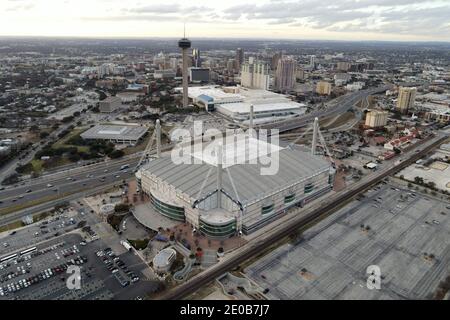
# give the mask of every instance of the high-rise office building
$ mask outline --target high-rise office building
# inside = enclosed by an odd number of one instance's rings
[[[243,64],[241,70],[241,86],[249,88],[254,89],[258,89],[269,90],[269,82],[270,78],[269,73],[269,68],[268,64],[264,63],[265,62],[256,61],[251,57],[248,62]]]
[[[227,71],[230,73],[234,73],[236,69],[235,67],[237,62],[233,59],[229,59],[227,62]]]
[[[197,68],[199,68],[201,67],[201,63],[200,50],[196,48],[194,48],[192,52],[193,56],[193,66]]]
[[[236,59],[236,64],[237,70],[240,70],[241,67],[244,62],[244,52],[242,48],[238,48],[236,51],[236,56],[235,61]]]
[[[280,52],[276,53],[272,56],[271,62],[271,65],[270,66],[272,70],[276,70],[277,66],[278,66],[278,62],[282,56],[282,53]]]
[[[366,115],[366,119],[365,124],[367,127],[374,128],[382,127],[386,125],[387,123],[388,116],[388,112],[387,111],[375,110],[370,110]]]
[[[319,81],[316,86],[316,93],[320,94],[321,95],[330,95],[331,93],[331,83],[330,83],[326,81]]]
[[[210,69],[208,68],[193,67],[189,68],[189,78],[191,82],[198,83],[205,83],[209,82],[210,76]]]
[[[316,66],[316,57],[315,55],[311,55],[310,58],[310,65],[311,69],[313,69],[314,70]]]
[[[352,64],[348,62],[344,62],[340,61],[342,62],[338,62],[336,66],[336,69],[340,71],[349,71],[352,65]]]
[[[113,74],[114,72],[115,65],[111,63],[105,63],[97,67],[97,74],[99,78],[103,78],[105,76]]]
[[[283,92],[292,90],[294,88],[296,77],[296,62],[293,58],[289,57],[283,57],[279,59],[275,75],[275,88],[278,90]]]
[[[191,46],[191,41],[185,37],[184,37],[178,41],[178,45],[180,49],[181,47],[182,53],[182,75],[183,95],[183,108],[187,108],[188,106],[188,50]]]
[[[417,89],[414,87],[400,87],[399,89],[399,93],[397,103],[397,108],[400,112],[405,113],[411,108],[414,106],[416,93]]]
[[[304,80],[306,79],[306,75],[305,70],[301,68],[297,68],[296,73],[296,78],[299,80]]]
[[[172,57],[172,59],[171,57],[169,61],[170,65],[170,69],[175,70],[176,72],[178,65],[178,59],[174,57]]]

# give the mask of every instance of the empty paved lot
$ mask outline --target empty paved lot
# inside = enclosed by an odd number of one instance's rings
[[[269,288],[268,297],[272,299],[419,299],[430,298],[439,283],[450,271],[450,210],[446,208],[449,204],[430,199],[418,194],[414,197],[408,194],[408,190],[395,190],[389,185],[383,185],[378,189],[366,193],[366,198],[351,203],[304,233],[304,239],[295,245],[287,244],[273,251],[247,268],[245,273],[263,288]],[[370,265],[379,265],[382,277],[380,290],[368,290],[366,284],[367,279],[366,268]],[[425,254],[435,256],[431,259],[426,258]]]

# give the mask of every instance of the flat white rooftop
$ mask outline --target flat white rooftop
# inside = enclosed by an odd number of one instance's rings
[[[242,99],[243,97],[239,94],[237,94],[229,92],[225,92],[221,87],[215,86],[203,86],[201,87],[189,87],[188,90],[188,94],[190,98],[195,98],[201,95],[205,95],[209,96],[215,100],[221,100],[219,99],[229,98]],[[182,92],[182,87],[181,90]]]
[[[109,135],[117,135],[121,134],[128,129],[125,127],[118,127],[114,128],[112,127],[108,127],[108,129],[100,130],[99,129],[98,134]]]
[[[247,134],[237,135],[235,141],[225,139],[225,142],[222,146],[222,167],[225,168],[230,167],[236,164],[252,163],[256,163],[264,157],[283,149],[285,149],[279,146],[256,138],[250,137]],[[218,163],[218,159],[215,152],[214,143],[212,143],[208,146],[203,145],[202,150],[196,151],[196,147],[192,148],[193,152],[188,152],[189,155],[210,165],[217,167]]]
[[[129,140],[139,140],[147,132],[148,128],[143,126],[107,125],[97,125],[84,132],[80,135],[83,139],[106,139]]]
[[[258,104],[254,104],[254,113],[285,110],[294,111],[300,111],[306,105],[297,103],[292,101],[292,102],[287,101],[287,102],[276,103]],[[220,108],[225,109],[230,112],[235,113],[239,113],[243,114],[250,113],[250,109],[251,103],[229,103],[227,104],[220,105]]]
[[[280,94],[266,90],[258,89],[251,89],[238,86],[232,87],[208,86],[202,86],[200,87],[189,87],[188,92],[189,97],[193,99],[203,95],[209,96],[213,99],[215,104],[226,103],[227,105],[230,101],[234,101],[237,103],[250,103],[255,105],[268,103],[272,104],[283,103],[290,103],[293,105],[302,106],[296,102],[289,99],[286,95]],[[181,87],[176,89],[182,91]]]

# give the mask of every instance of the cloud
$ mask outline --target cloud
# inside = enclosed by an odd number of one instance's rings
[[[22,11],[27,11],[35,7],[35,4],[32,2],[28,0],[7,0],[7,1],[9,4],[5,7],[5,11],[7,12]]]
[[[127,8],[120,9],[118,15],[117,13],[109,16],[94,16],[82,17],[81,19],[85,21],[145,21],[149,22],[162,21],[189,21],[197,23],[219,23],[230,24],[234,23],[225,19],[218,15],[213,8],[199,5],[186,6],[176,3],[168,3],[164,4],[158,4],[139,6],[132,8],[127,4]]]
[[[178,13],[180,9],[181,8],[179,4],[158,4],[154,5],[149,5],[141,7],[133,8],[126,10],[130,12],[141,13],[152,13],[156,14],[160,13],[164,14],[171,13]]]
[[[363,32],[369,32],[383,34],[418,35],[433,36],[440,38],[450,37],[449,23],[450,11],[450,0],[342,0],[334,1],[302,0],[268,0],[262,3],[257,0],[251,0],[235,5],[229,5],[225,2],[218,5],[216,0],[202,1],[202,5],[192,5],[180,0],[169,0],[169,2],[153,2],[153,4],[124,2],[113,7],[111,15],[105,11],[96,17],[85,17],[80,19],[91,21],[121,21],[125,22],[136,21],[158,22],[171,21],[190,21],[194,23],[229,24],[241,25],[246,28],[254,22],[260,25],[266,25],[268,31],[276,26],[304,29],[314,29],[326,32],[344,32],[348,33]]]
[[[272,0],[271,2],[262,4],[243,4],[230,7],[223,11],[222,18],[233,20],[264,20],[268,25],[288,24],[292,27],[306,27],[338,32],[363,32],[367,31],[383,33],[391,33],[430,34],[443,35],[449,34],[448,26],[450,14],[450,2],[441,0],[362,0],[358,1],[352,0],[343,0],[331,2],[308,0],[293,1],[281,0]]]
[[[201,13],[210,12],[214,10],[210,7],[202,6],[188,6],[184,7],[179,4],[175,3],[171,3],[169,4],[161,4],[149,5],[123,10],[126,11],[131,12],[139,14],[176,14],[174,13],[181,14],[185,14],[203,12]]]

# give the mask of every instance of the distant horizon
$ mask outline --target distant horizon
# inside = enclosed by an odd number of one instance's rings
[[[394,43],[398,42],[403,43],[435,43],[450,44],[450,38],[448,41],[442,40],[365,40],[357,39],[353,40],[341,39],[323,39],[287,38],[253,37],[217,37],[213,36],[195,37],[186,37],[192,40],[231,40],[254,41],[285,41],[324,42],[340,42],[363,43]],[[70,39],[103,40],[108,40],[112,39],[117,40],[177,40],[182,37],[170,36],[93,36],[76,36],[72,35],[68,36],[58,35],[0,35],[0,39],[7,38],[13,38],[22,39],[26,38],[35,39],[43,38],[50,39]]]

